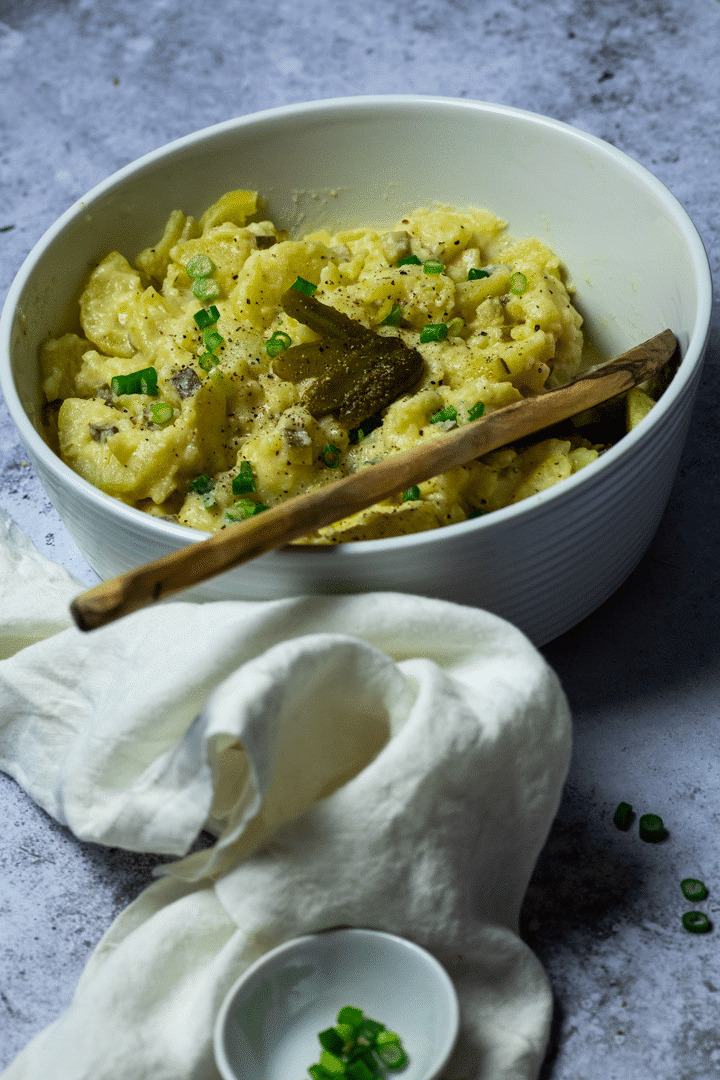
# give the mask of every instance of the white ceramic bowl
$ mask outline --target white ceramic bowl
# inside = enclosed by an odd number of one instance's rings
[[[511,234],[545,239],[569,267],[587,330],[608,358],[668,327],[676,333],[684,359],[665,396],[636,429],[596,461],[556,487],[486,517],[412,536],[329,547],[291,548],[273,552],[195,588],[195,597],[264,599],[316,592],[391,590],[420,593],[485,607],[515,623],[541,645],[587,616],[622,583],[648,546],[665,508],[684,441],[707,339],[711,310],[711,279],[705,251],[691,220],[671,193],[642,167],[606,142],[551,119],[494,104],[438,98],[401,96],[340,99],[284,107],[219,124],[157,150],[115,174],[68,210],[32,250],[10,290],[0,325],[0,382],[11,414],[47,492],[88,562],[105,579],[203,538],[204,534],[135,511],[92,487],[61,462],[41,439],[37,352],[40,342],[74,326],[80,284],[92,265],[115,247],[132,257],[160,233],[173,207],[196,215],[227,189],[252,186],[268,198],[268,216],[288,229],[393,222],[407,209],[434,201],[486,207],[509,222]]]
[[[410,1061],[398,1076],[405,1080],[432,1080],[440,1074],[451,1054],[458,1034],[459,1008],[453,984],[443,968],[428,952],[406,939],[378,931],[363,929],[343,929],[300,937],[274,949],[250,967],[230,990],[219,1012],[214,1033],[215,1060],[224,1080],[299,1080],[320,1057],[319,1033],[335,1024],[338,1010],[351,1004],[399,1035]]]

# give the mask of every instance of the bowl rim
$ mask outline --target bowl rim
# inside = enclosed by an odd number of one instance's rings
[[[577,484],[588,484],[641,442],[663,420],[701,365],[710,332],[713,302],[711,273],[707,253],[697,228],[677,197],[645,166],[605,140],[565,122],[521,108],[476,99],[416,94],[368,94],[298,102],[265,109],[209,125],[150,150],[109,175],[77,200],[42,234],[22,263],[10,287],[0,315],[0,384],[7,408],[30,456],[38,459],[90,505],[132,528],[145,527],[172,544],[185,546],[209,538],[210,533],[154,517],[102,491],[78,475],[47,445],[26,414],[15,386],[10,358],[14,316],[22,292],[46,250],[63,230],[95,200],[164,157],[214,136],[296,118],[326,114],[351,115],[370,110],[391,111],[400,108],[414,111],[451,109],[504,117],[545,128],[588,145],[596,153],[603,154],[641,181],[664,206],[687,244],[695,274],[697,305],[695,322],[684,353],[669,386],[646,418],[594,461],[556,485],[491,513],[440,528],[372,540],[351,541],[330,545],[292,545],[269,553],[270,557],[291,553],[295,561],[331,551],[355,558],[439,543],[444,537],[484,531],[543,510],[548,505],[571,497]]]
[[[225,1053],[224,1035],[229,1015],[242,988],[264,968],[283,956],[312,945],[320,938],[340,940],[350,937],[370,941],[382,939],[396,948],[403,949],[418,956],[433,974],[436,985],[442,988],[450,1012],[450,1023],[445,1041],[441,1046],[437,1058],[435,1076],[444,1068],[452,1052],[458,1037],[460,1022],[460,1007],[456,988],[445,968],[430,951],[410,939],[394,933],[369,927],[334,927],[312,932],[290,939],[271,949],[250,964],[231,986],[224,996],[217,1013],[213,1029],[213,1048],[216,1064],[225,1077],[236,1079],[236,1075]]]

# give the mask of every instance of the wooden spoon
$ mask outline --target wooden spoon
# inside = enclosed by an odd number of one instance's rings
[[[288,500],[249,519],[88,590],[71,603],[71,612],[80,630],[92,630],[184,588],[200,582],[385,499],[390,496],[621,394],[657,373],[673,355],[678,345],[672,331],[666,330],[642,344],[560,388],[505,406],[461,427],[313,491]]]

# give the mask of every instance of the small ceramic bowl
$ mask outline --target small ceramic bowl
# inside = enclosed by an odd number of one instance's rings
[[[308,935],[282,944],[249,967],[229,992],[218,1014],[214,1035],[215,1061],[224,1080],[300,1080],[320,1057],[319,1033],[335,1024],[339,1010],[348,1005],[359,1008],[368,1016],[399,1035],[409,1060],[407,1066],[397,1074],[399,1080],[434,1080],[446,1065],[456,1041],[459,1023],[459,1007],[453,984],[441,965],[426,951],[408,940],[384,932],[355,928]]]
[[[329,546],[288,546],[231,570],[191,590],[195,599],[274,599],[302,594],[389,591],[416,593],[484,607],[516,624],[541,645],[588,615],[623,582],[647,548],[667,503],[688,426],[709,330],[712,290],[707,258],[695,227],[673,195],[644,168],[606,142],[555,120],[504,106],[464,100],[409,96],[368,96],[288,106],[225,122],[169,144],[119,171],[70,208],[34,247],[10,289],[0,325],[0,383],[11,415],[44,486],[84,556],[101,578],[109,578],[205,538],[205,534],[136,510],[94,488],[60,460],[42,439],[38,346],[77,325],[77,299],[88,270],[113,248],[132,258],[160,234],[174,207],[196,216],[224,192],[239,187],[258,189],[267,201],[267,217],[292,232],[396,222],[407,210],[436,202],[484,207],[508,221],[510,235],[536,237],[548,243],[568,267],[588,335],[607,359],[670,327],[679,341],[683,361],[665,395],[635,429],[595,461],[556,486],[483,517],[415,535]]]

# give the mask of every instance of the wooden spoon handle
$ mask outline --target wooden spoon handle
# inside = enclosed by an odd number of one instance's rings
[[[475,421],[306,494],[294,497],[245,521],[99,585],[78,596],[71,605],[72,614],[80,630],[94,629],[184,588],[200,582],[385,499],[390,496],[612,398],[656,374],[674,353],[678,343],[671,331],[667,330],[563,387],[496,410]]]

